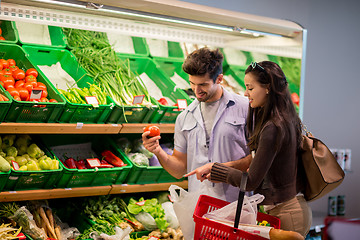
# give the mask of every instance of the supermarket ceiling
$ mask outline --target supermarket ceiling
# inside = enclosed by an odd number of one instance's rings
[[[267,51],[270,55],[272,51],[276,51],[279,55],[301,58],[303,41],[303,28],[299,25],[290,21],[259,16],[226,10],[190,3],[174,0],[94,0],[90,2],[86,0],[1,0],[1,6],[0,19],[31,22],[35,23],[98,31],[123,33],[129,35],[178,41],[198,43],[222,47],[229,46],[245,50]]]

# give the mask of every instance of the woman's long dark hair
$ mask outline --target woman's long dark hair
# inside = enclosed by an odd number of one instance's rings
[[[268,121],[272,121],[276,127],[280,130],[280,135],[278,139],[287,132],[291,133],[294,126],[297,139],[297,147],[299,148],[301,141],[301,122],[293,104],[288,87],[288,83],[282,70],[277,63],[269,61],[263,61],[249,66],[246,70],[244,74],[252,74],[257,80],[261,84],[269,89],[268,98],[264,106],[262,107],[253,108],[249,107],[249,112],[247,122],[247,128],[249,135],[249,147],[252,151],[257,148],[260,134],[263,128]]]

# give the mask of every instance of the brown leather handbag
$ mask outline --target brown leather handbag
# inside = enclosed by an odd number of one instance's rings
[[[341,184],[345,176],[345,174],[343,170],[340,166],[330,150],[322,141],[316,138],[302,126],[306,134],[303,137],[301,149],[301,158],[305,172],[306,176],[306,182],[305,187],[304,196],[307,201],[312,201],[322,197],[337,187]]]

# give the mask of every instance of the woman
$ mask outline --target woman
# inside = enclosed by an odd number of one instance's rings
[[[242,171],[248,171],[247,190],[264,195],[264,208],[268,214],[280,218],[281,222],[281,229],[298,232],[305,237],[310,228],[312,215],[311,210],[301,192],[303,185],[303,173],[300,163],[298,166],[298,152],[301,139],[301,122],[295,110],[288,88],[288,83],[282,70],[276,63],[268,61],[253,63],[246,69],[244,81],[246,87],[245,96],[248,97],[250,106],[247,120],[248,140],[248,145],[253,154],[251,159],[245,158],[226,164],[210,163],[191,172],[185,176],[196,174],[198,179],[202,181],[206,179],[215,182],[225,182],[239,187],[241,180]]]

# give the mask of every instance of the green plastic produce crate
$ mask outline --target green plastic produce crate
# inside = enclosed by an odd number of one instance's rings
[[[59,169],[53,170],[26,171],[20,171],[11,169],[9,177],[4,187],[4,190],[9,191],[26,190],[49,189],[54,188],[61,175],[63,169],[60,163],[59,165]],[[32,141],[38,145],[40,149],[44,151],[45,155],[51,157],[52,159],[56,159],[56,157],[48,151],[44,145],[36,136],[32,136]]]
[[[56,156],[60,159],[64,161],[64,154],[67,157],[72,157],[76,160],[81,159],[97,157],[101,160],[101,152],[105,150],[109,150],[122,159],[127,166],[110,168],[86,169],[72,169],[68,168],[61,163],[63,167],[62,175],[57,184],[58,189],[59,188],[90,187],[91,186],[107,186],[115,184],[122,184],[132,168],[132,163],[123,152],[119,150],[113,141],[108,136],[86,135],[61,135],[63,136],[55,135],[42,135],[41,138],[46,143],[46,147]]]
[[[179,60],[184,61],[184,54],[179,42],[170,41],[154,39],[146,39],[146,41],[149,47],[149,51],[150,57],[168,60],[172,60],[174,61]]]
[[[66,39],[64,35],[61,27],[53,26],[48,25],[48,26],[44,25],[31,23],[28,27],[32,29],[32,31],[28,31],[26,30],[23,35],[20,34],[19,25],[17,24],[28,24],[26,23],[22,23],[14,22],[14,29],[15,29],[18,36],[19,43],[23,45],[31,45],[45,47],[61,48],[65,48],[66,46]],[[47,30],[48,30],[50,39],[49,43],[30,42],[22,36],[27,36],[30,34],[33,38],[37,38],[45,36],[44,31],[43,33],[43,28]],[[44,40],[49,40],[47,39],[41,39]]]
[[[191,100],[185,92],[181,89],[177,88],[174,82],[169,79],[166,75],[156,64],[152,59],[144,57],[126,57],[118,55],[120,59],[125,60],[129,60],[130,65],[130,69],[140,75],[145,73],[156,85],[161,91],[163,96],[169,98],[172,102],[177,103],[177,99],[184,99],[187,101],[187,105],[191,103]],[[158,103],[156,98],[154,103],[158,104],[159,108],[158,110],[153,112],[151,116],[148,120],[146,119],[142,122],[147,123],[174,123],[177,117],[180,112],[177,107],[173,106],[168,106]]]
[[[4,89],[0,89],[0,93],[9,99],[8,101],[0,101],[0,123],[4,120],[7,113],[10,107],[12,102],[12,98],[10,94],[6,91]]]
[[[9,172],[0,172],[0,193],[4,188],[4,187],[6,184],[10,174],[11,170],[7,171]]]
[[[9,59],[14,59],[16,63],[19,68],[25,70],[31,68],[35,68],[39,73],[37,81],[45,84],[47,88],[48,94],[48,99],[54,99],[58,102],[44,102],[38,103],[27,101],[18,101],[13,99],[11,106],[6,116],[4,121],[9,122],[18,122],[41,123],[51,123],[57,121],[65,105],[65,99],[63,99],[46,79],[39,70],[39,69],[30,62],[24,51],[19,45],[0,43],[0,58]]]
[[[128,160],[132,162],[133,166],[125,182],[125,183],[130,184],[150,184],[157,183],[178,182],[183,181],[185,178],[178,179],[172,176],[160,165],[156,166],[143,166],[136,164],[127,156]],[[119,149],[124,152],[138,153],[142,152],[136,149],[138,144],[133,144],[136,142],[141,140],[141,135],[133,134],[123,134],[120,136],[111,136],[113,140]],[[162,141],[166,142],[171,141],[166,138],[168,137],[166,134],[162,136]],[[149,163],[152,162],[149,158]]]
[[[146,38],[138,37],[121,35],[109,33],[107,33],[108,38],[109,42],[113,47],[114,51],[120,54],[131,56],[142,56],[146,57],[149,56],[149,49],[145,39]]]
[[[5,20],[0,20],[0,27],[2,31],[2,32],[1,36],[5,38],[6,39],[1,41],[1,42],[10,43],[14,43],[15,45],[18,41],[18,37],[15,26],[14,27],[14,22]]]
[[[78,63],[75,56],[72,53],[65,49],[57,49],[45,47],[23,46],[23,48],[28,55],[29,60],[36,66],[45,65],[50,66],[59,62],[61,63],[61,68],[69,74],[74,80],[79,88],[87,87],[94,82],[92,78],[88,76],[86,72]],[[66,103],[64,109],[58,120],[60,123],[75,123],[79,122],[86,123],[105,123],[112,111],[114,104],[111,98],[107,96],[107,105],[99,105],[99,107],[94,107],[90,104],[78,104],[69,102],[64,96]],[[55,89],[56,85],[50,81],[52,81],[51,77],[46,77],[44,73],[43,73],[46,78],[52,85]]]

